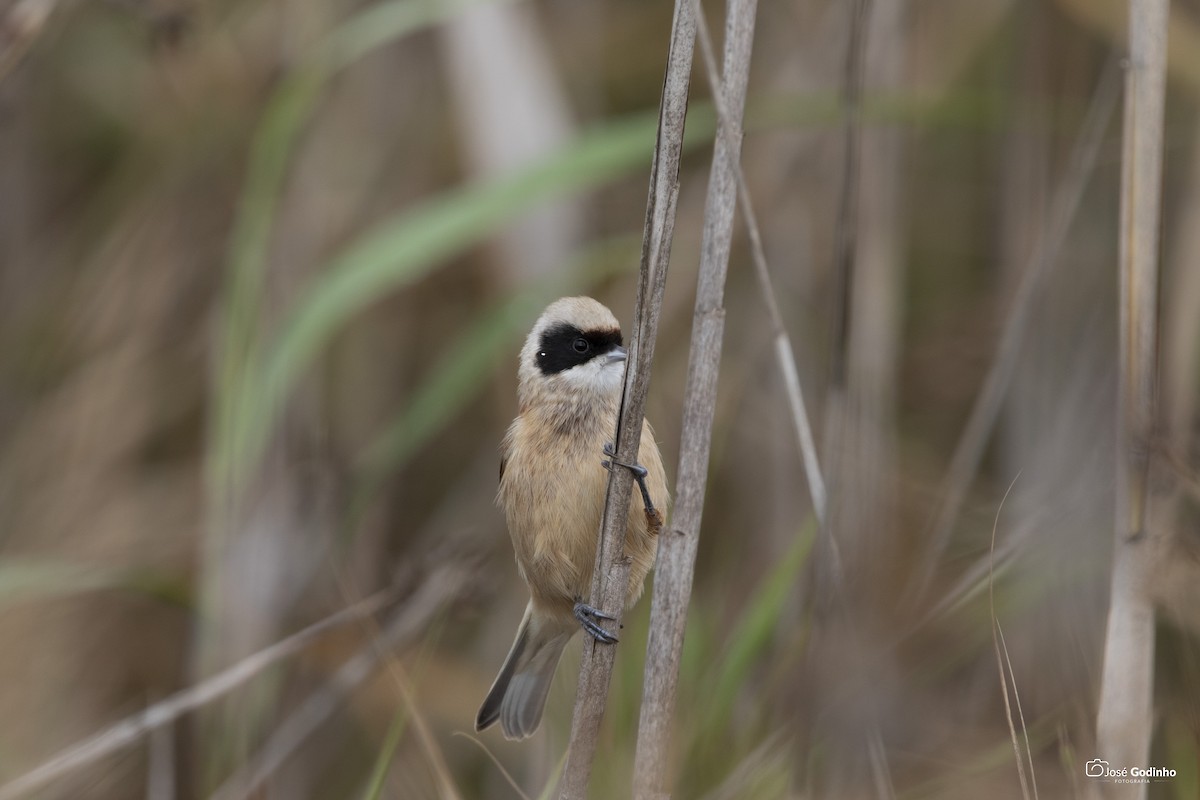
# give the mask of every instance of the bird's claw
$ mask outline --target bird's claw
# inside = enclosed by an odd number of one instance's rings
[[[604,454],[609,456],[609,460],[602,460],[601,463],[606,469],[611,469],[614,463],[625,467],[631,471],[639,482],[643,481],[648,475],[648,470],[643,466],[636,463],[630,464],[616,459],[616,454],[614,444],[607,441],[603,447]]]
[[[648,472],[647,468],[640,464],[634,463],[632,464],[620,461],[616,457],[615,445],[611,442],[606,442],[603,447],[604,454],[608,456],[610,460],[602,460],[601,465],[606,469],[611,470],[613,464],[621,465],[631,471],[642,495],[646,516],[651,522],[651,528],[655,527],[653,521],[658,520],[657,528],[662,528],[662,518],[652,502],[646,483]]]
[[[606,644],[614,644],[619,641],[617,637],[606,630],[598,624],[597,620],[616,621],[615,617],[584,603],[580,600],[576,600],[573,610],[574,616],[580,623],[583,629],[597,641]]]

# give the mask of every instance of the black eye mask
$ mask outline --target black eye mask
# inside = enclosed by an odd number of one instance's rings
[[[585,363],[596,357],[605,355],[622,344],[622,337],[619,329],[609,329],[584,331],[564,322],[550,327],[542,333],[539,349],[536,355],[537,366],[544,375],[551,375]]]

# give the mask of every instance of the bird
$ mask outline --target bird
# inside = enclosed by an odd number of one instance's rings
[[[519,740],[531,736],[540,725],[552,679],[565,645],[580,628],[601,643],[612,644],[618,639],[601,624],[615,618],[588,604],[607,487],[607,470],[617,465],[632,469],[639,491],[631,499],[624,552],[631,563],[624,607],[631,608],[642,594],[644,581],[655,560],[658,536],[669,499],[661,454],[649,422],[642,423],[638,465],[617,461],[612,443],[621,401],[627,355],[618,321],[609,308],[589,297],[565,297],[550,304],[538,318],[520,351],[518,373],[518,413],[502,441],[498,501],[504,512],[519,574],[529,588],[530,598],[511,648],[475,719],[478,732],[499,721],[505,738]]]

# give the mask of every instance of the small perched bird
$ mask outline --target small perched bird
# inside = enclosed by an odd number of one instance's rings
[[[658,534],[664,520],[651,499],[657,497],[665,509],[668,498],[662,460],[649,423],[643,424],[639,454],[644,465],[617,462],[612,445],[622,392],[627,355],[617,320],[608,308],[589,297],[571,297],[554,301],[540,316],[524,344],[519,361],[519,413],[503,439],[498,502],[503,507],[520,574],[532,594],[508,656],[476,717],[477,732],[499,720],[506,739],[523,739],[533,734],[539,725],[552,679],[564,647],[580,626],[600,642],[613,643],[617,639],[599,623],[613,618],[586,604],[590,590],[607,487],[607,469],[615,463],[633,470],[640,492],[631,499],[624,552],[631,561],[625,607],[631,607],[642,594],[644,579],[655,561]]]

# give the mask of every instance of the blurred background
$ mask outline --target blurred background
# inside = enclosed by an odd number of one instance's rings
[[[568,738],[579,642],[567,651],[539,734],[520,745],[472,729],[474,714],[508,648],[526,600],[495,498],[499,440],[515,412],[516,351],[546,301],[582,292],[606,302],[630,331],[647,183],[672,7],[662,0],[337,0],[12,0],[0,3],[0,784],[14,780],[74,743],[389,585],[395,601],[385,613],[340,626],[154,731],[27,794],[39,798],[538,798],[552,783]],[[1108,590],[1113,510],[1120,89],[1126,6],[1114,0],[892,0],[870,4],[863,30],[861,129],[847,131],[844,99],[852,2],[761,0],[742,159],[828,482],[837,561],[817,537],[805,474],[743,228],[735,236],[712,465],[671,750],[677,798],[1011,798],[1021,794],[992,622],[1004,629],[1007,689],[1042,798],[1087,797]],[[1196,395],[1200,368],[1200,2],[1173,4],[1165,161],[1159,438],[1154,455],[1158,713],[1152,760],[1178,776],[1149,786],[1151,798],[1200,798],[1200,553]],[[675,240],[648,412],[674,475],[681,404],[714,118],[698,53]],[[650,592],[626,622],[592,785],[595,798],[628,796]],[[847,141],[859,140],[852,281],[838,271]],[[723,5],[704,2],[719,49]]]

